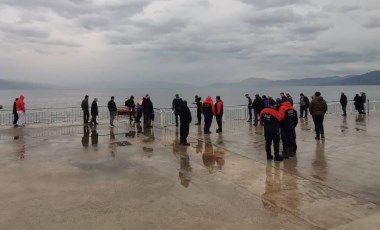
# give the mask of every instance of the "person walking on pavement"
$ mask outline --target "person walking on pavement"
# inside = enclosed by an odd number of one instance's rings
[[[197,107],[197,123],[194,125],[201,125],[201,121],[202,109],[202,103],[201,99],[203,98],[197,96],[196,94],[195,98],[195,102],[192,104],[195,104]]]
[[[16,106],[16,104],[18,100],[18,98],[15,98],[15,100],[13,104],[13,119],[14,117],[13,122],[14,127],[17,127],[18,116]]]
[[[90,125],[98,125],[97,120],[96,122],[96,118],[98,115],[98,109],[97,100],[98,102],[97,98],[94,98],[94,99],[91,105],[91,118]]]
[[[344,92],[341,93],[340,102],[343,114],[341,115],[343,116],[347,116],[346,110],[348,101],[347,98],[347,97],[344,93]]]
[[[117,114],[117,108],[116,104],[114,100],[114,96],[111,96],[111,100],[108,103],[108,107],[110,114],[110,126],[114,127],[114,120]]]
[[[89,120],[89,114],[90,116],[89,109],[89,101],[88,103],[89,96],[87,95],[84,96],[86,97],[82,100],[81,107],[83,112],[83,116],[84,124],[87,124]]]
[[[129,117],[130,121],[133,121],[133,117],[136,121],[137,119],[135,113],[135,108],[136,106],[134,100],[134,96],[132,95],[129,99],[125,101],[125,107],[126,105],[129,109]]]
[[[211,96],[209,96],[203,101],[202,110],[204,117],[204,133],[207,134],[211,134],[210,129],[212,123],[213,117],[213,116],[215,113],[214,104],[212,99]]]
[[[172,109],[174,113],[175,117],[176,127],[178,127],[178,122],[179,110],[181,105],[183,101],[179,96],[180,95],[176,94],[175,97],[172,102]]]
[[[245,95],[248,100],[248,110],[249,118],[247,122],[251,122],[252,120],[252,100],[249,95],[250,94],[245,94]]]
[[[274,161],[282,161],[283,157],[279,155],[279,149],[280,135],[279,131],[280,127],[280,120],[281,122],[285,114],[282,114],[278,111],[275,109],[276,103],[274,100],[270,100],[269,103],[268,107],[263,109],[260,114],[260,122],[263,126],[264,124],[265,147],[267,156],[267,160],[272,160],[273,158],[271,147],[271,146],[273,142],[274,150]]]
[[[218,133],[221,133],[222,131],[222,125],[223,109],[223,102],[220,97],[221,96],[216,96],[216,100],[215,107],[214,112],[215,110],[215,115],[218,127],[219,128],[215,131]]]
[[[310,102],[308,98],[302,93],[300,95],[300,118],[307,118],[308,114],[308,110]],[[304,115],[305,113],[305,117]]]
[[[315,139],[317,140],[324,139],[325,137],[324,132],[324,128],[323,124],[324,116],[328,109],[326,101],[322,97],[320,92],[315,92],[314,96],[310,104],[310,108],[309,109],[310,113],[312,116],[315,127],[316,136]]]
[[[253,101],[252,105],[254,112],[254,124],[252,125],[256,126],[258,125],[259,115],[261,111],[264,107],[264,104],[262,99],[259,94],[256,94],[255,97],[254,101]]]
[[[18,115],[17,126],[18,127],[25,127],[26,119],[26,114],[25,116],[26,111],[24,99],[24,97],[22,94],[17,101],[16,104],[16,110]]]
[[[189,127],[192,120],[192,116],[190,110],[187,105],[187,101],[183,101],[181,104],[178,112],[180,117],[180,144],[185,145],[191,145],[187,142],[187,138],[189,134]]]

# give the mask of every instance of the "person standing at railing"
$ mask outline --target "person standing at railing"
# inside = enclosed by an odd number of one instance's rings
[[[256,93],[255,98],[252,105],[254,112],[254,124],[252,125],[256,126],[258,125],[259,115],[261,111],[264,107],[264,103],[262,99],[258,93],[257,95]]]
[[[181,104],[178,112],[180,117],[180,144],[188,146],[189,145],[191,145],[187,142],[187,138],[189,133],[189,127],[192,120],[192,116],[190,110],[187,105],[187,101],[183,101]]]
[[[86,97],[82,100],[81,107],[83,112],[83,116],[84,124],[88,124],[90,112],[89,114],[89,101],[88,103],[89,96],[87,95],[84,96]]]
[[[354,98],[354,102],[355,108],[358,112],[360,114],[365,114],[364,110],[363,112],[364,108],[364,104],[363,99],[360,95],[359,97],[359,94],[355,94],[357,95]]]
[[[218,127],[219,128],[215,131],[218,133],[221,133],[222,131],[222,125],[223,109],[223,102],[220,97],[221,96],[216,96],[216,102],[214,106],[215,106],[215,115]]]
[[[347,97],[344,93],[344,92],[341,93],[340,102],[343,114],[341,115],[343,116],[347,116],[346,110],[348,101],[347,102]]]
[[[300,114],[299,118],[307,118],[308,114],[308,109],[310,102],[308,98],[302,93],[300,95]],[[305,117],[304,115],[305,113]]]
[[[248,118],[247,122],[251,122],[252,120],[252,100],[249,95],[250,94],[245,94],[245,95],[248,100],[248,108],[249,120]]]
[[[16,104],[16,108],[18,116],[17,125],[19,127],[25,127],[26,120],[26,116],[25,114],[26,110],[25,106],[24,97],[22,94],[17,101]]]
[[[214,104],[212,99],[211,96],[208,96],[203,102],[202,110],[204,117],[204,134],[211,134],[210,129],[212,123],[213,117],[215,113]]]
[[[150,99],[150,97],[147,93],[146,95],[143,99],[142,106],[143,110],[144,122],[144,127],[147,128],[152,128],[151,122],[154,115],[154,109],[153,104]]]
[[[18,98],[15,98],[15,100],[13,104],[13,119],[14,117],[13,122],[14,127],[17,127],[18,115],[16,107],[16,104],[18,100]]]
[[[197,94],[195,97],[195,102],[192,104],[195,104],[197,107],[197,123],[194,125],[201,125],[201,121],[202,109],[202,103],[201,99],[203,98],[199,97],[198,96]]]
[[[98,125],[97,120],[96,122],[96,118],[98,115],[98,111],[97,98],[94,98],[94,99],[91,105],[91,120],[90,125],[95,124],[93,125]]]
[[[116,104],[114,100],[114,96],[112,96],[110,101],[108,103],[108,107],[110,114],[110,126],[114,127],[114,120],[117,114],[117,108]]]
[[[176,127],[178,127],[178,120],[180,107],[183,101],[179,96],[180,95],[176,94],[175,97],[172,102],[172,109],[174,113],[175,117]]]
[[[324,125],[323,127],[324,116],[328,109],[327,104],[323,97],[322,97],[320,92],[315,92],[314,96],[310,104],[310,106],[309,110],[311,115],[312,115],[314,124],[315,126],[316,137],[315,138],[316,140],[320,140],[320,138],[324,139],[325,138],[324,133]]]

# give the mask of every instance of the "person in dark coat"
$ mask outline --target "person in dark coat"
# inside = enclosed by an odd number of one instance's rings
[[[134,96],[132,95],[129,99],[125,101],[125,106],[129,107],[130,111],[129,110],[129,115],[130,121],[133,121],[133,117],[136,121],[137,120],[136,116],[135,112],[136,114],[136,108],[135,108],[136,106],[134,100]]]
[[[344,93],[344,92],[341,93],[340,102],[343,114],[341,115],[343,116],[347,116],[346,110],[348,101],[347,98],[347,97]]]
[[[252,105],[254,112],[254,124],[252,125],[256,126],[258,125],[259,115],[261,111],[264,107],[264,103],[262,99],[258,93],[257,95],[256,93],[255,98],[252,104]]]
[[[221,133],[222,131],[222,126],[223,110],[223,102],[220,97],[221,96],[216,96],[216,102],[214,106],[215,106],[215,110],[214,108],[216,120],[218,125],[218,129],[216,131],[217,133]]]
[[[172,109],[174,113],[175,117],[176,127],[178,127],[178,120],[180,107],[183,101],[179,96],[180,95],[176,94],[175,97],[172,102]]]
[[[13,119],[14,117],[13,122],[14,127],[17,127],[18,115],[16,107],[16,103],[18,100],[18,98],[15,98],[15,100],[13,104]]]
[[[203,101],[202,110],[204,117],[204,133],[207,134],[211,134],[210,129],[215,111],[214,104],[212,99],[211,96],[209,96]]]
[[[185,145],[191,145],[187,142],[187,138],[189,133],[189,127],[192,120],[192,116],[190,110],[187,105],[187,101],[183,101],[180,106],[178,111],[180,118],[180,144]]]
[[[201,100],[202,98],[196,95],[195,98],[195,102],[192,104],[195,104],[197,107],[197,123],[194,125],[201,125],[201,121],[202,109],[202,102]]]
[[[91,118],[90,125],[94,125],[92,124],[96,125],[98,124],[96,120],[96,118],[98,115],[98,111],[97,98],[94,98],[94,99],[91,105]]]
[[[287,159],[289,157],[293,157],[295,154],[296,142],[295,144],[296,139],[295,134],[295,128],[298,123],[298,119],[296,109],[295,111],[293,107],[289,101],[286,101],[281,103],[279,110],[281,114],[285,114],[283,119],[280,123],[281,134],[281,138],[283,145],[283,158]]]
[[[364,111],[364,102],[362,97],[360,96],[358,95],[360,94],[356,94],[356,96],[354,98],[354,104],[355,108],[358,112],[360,114],[365,114]]]
[[[324,125],[323,127],[324,116],[328,109],[326,101],[322,97],[320,92],[315,92],[315,93],[309,107],[310,114],[312,115],[315,128],[316,135],[315,139],[318,140],[321,138],[323,139],[325,138],[324,133]]]
[[[300,95],[300,118],[307,118],[308,114],[308,108],[310,103],[308,98],[302,93]],[[304,115],[305,113],[305,117]]]
[[[248,108],[249,120],[248,118],[247,122],[251,122],[252,120],[252,100],[250,96],[248,95],[250,94],[245,94],[246,97],[248,101]]]
[[[114,127],[114,120],[117,114],[117,108],[116,104],[114,100],[114,96],[112,96],[110,101],[108,103],[108,107],[110,114],[110,126]]]
[[[87,95],[84,96],[86,97],[82,100],[81,107],[83,112],[83,116],[84,124],[88,124],[89,120],[89,114],[90,116],[89,109],[89,101],[88,103],[89,96]]]
[[[143,99],[142,105],[144,120],[144,127],[146,128],[150,128],[152,127],[151,123],[154,112],[154,109],[153,104],[150,99],[150,97],[147,93],[146,95]]]

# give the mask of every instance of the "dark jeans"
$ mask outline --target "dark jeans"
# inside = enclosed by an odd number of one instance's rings
[[[252,119],[252,106],[248,106],[248,110],[249,118],[248,120],[251,121]]]
[[[151,126],[151,114],[149,113],[144,113],[144,127],[146,128],[150,128]]]
[[[18,120],[18,114],[16,111],[14,114],[13,112],[14,119],[13,120],[13,124],[16,125]]]
[[[258,124],[258,120],[259,112],[261,111],[254,109],[254,124],[258,125],[256,124]]]
[[[308,109],[306,105],[302,105],[301,107],[300,105],[300,117],[303,117],[304,111],[305,113],[305,118],[307,118],[308,114]]]
[[[189,134],[189,123],[181,123],[180,126],[180,142],[183,143],[187,143],[187,138]]]
[[[133,110],[132,108],[129,114],[129,118],[132,122],[133,118],[136,120],[137,120],[135,112],[134,108]]]
[[[141,110],[137,110],[137,113],[136,122],[140,122],[140,120],[142,116],[142,111]]]
[[[200,109],[197,109],[197,118],[199,125],[201,122],[202,118],[201,117],[202,113]]]
[[[206,116],[205,114],[204,119],[204,123],[205,121],[204,127],[204,131],[205,133],[210,132],[210,128],[212,123],[213,117],[214,116]]]
[[[216,116],[217,126],[218,124],[218,130],[221,131],[222,131],[222,119],[223,115],[219,115],[221,116]]]
[[[347,115],[346,110],[347,104],[341,104],[343,115],[346,116]]]
[[[89,110],[83,110],[83,117],[84,123],[88,123],[90,114],[89,115]]]
[[[265,145],[267,156],[268,157],[272,156],[271,151],[271,147],[273,141],[274,149],[274,153],[275,157],[278,157],[279,155],[279,146],[280,138],[279,129],[279,125],[277,124],[273,124],[271,125],[264,125],[264,129],[265,143],[266,141]]]
[[[283,143],[283,152],[284,156],[293,155],[295,151],[294,149],[295,147],[295,131],[294,129],[282,128],[281,131],[281,139]]]
[[[313,120],[315,127],[316,137],[320,137],[320,135],[324,136],[324,129],[323,125],[324,115],[313,115],[312,118],[313,116]]]

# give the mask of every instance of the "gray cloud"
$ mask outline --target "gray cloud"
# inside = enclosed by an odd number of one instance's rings
[[[12,37],[40,38],[46,38],[50,35],[49,34],[47,31],[43,31],[37,28],[35,28],[28,26],[18,25],[14,25],[12,26],[0,26],[0,32],[4,33],[7,37],[14,38]]]
[[[362,25],[367,28],[372,29],[380,28],[380,17],[372,17],[364,24]]]
[[[330,4],[324,7],[325,10],[333,12],[338,12],[345,13],[353,11],[356,11],[361,9],[361,6],[359,5],[341,5],[334,3],[336,4]]]
[[[293,10],[289,9],[279,9],[281,10],[277,10],[269,12],[258,12],[247,19],[247,22],[253,25],[260,26],[280,26],[285,24],[294,23],[301,20],[303,16],[295,14]]]
[[[243,2],[247,4],[249,4],[261,9],[268,8],[273,8],[286,6],[298,4],[308,4],[311,2],[308,0],[264,0],[266,1],[258,0],[240,0]]]

